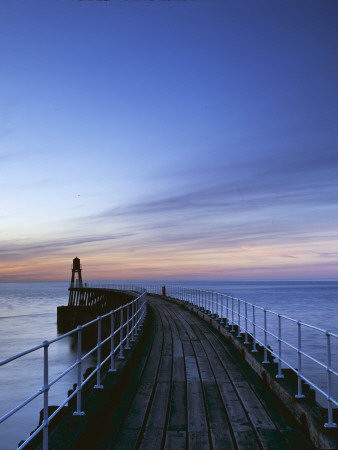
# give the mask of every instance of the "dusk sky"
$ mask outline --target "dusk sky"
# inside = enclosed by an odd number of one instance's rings
[[[0,281],[41,280],[69,280],[72,260],[76,255],[81,259],[84,280],[154,279],[163,280],[190,279],[337,279],[338,269],[338,0],[268,0],[142,1],[0,0],[0,220]]]

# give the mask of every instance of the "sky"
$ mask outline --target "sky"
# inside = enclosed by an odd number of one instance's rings
[[[84,280],[206,280],[337,279],[338,253],[338,2],[334,0],[166,0],[103,1],[87,0],[0,0],[0,281],[70,280],[72,258],[81,258]]]

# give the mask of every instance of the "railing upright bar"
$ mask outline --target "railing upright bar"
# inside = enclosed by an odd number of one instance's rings
[[[129,303],[126,308],[127,309],[127,313],[126,330],[126,337],[127,337],[125,349],[128,350],[131,348],[130,345],[130,337],[129,328],[130,330],[129,321],[129,305],[130,307]]]
[[[77,349],[77,365],[78,363],[77,370],[77,410],[72,414],[75,416],[81,416],[85,414],[81,409],[82,386],[82,327],[80,324],[77,329],[78,329],[77,338],[78,342],[77,343],[78,348]]]
[[[94,389],[103,389],[103,385],[101,383],[101,323],[102,319],[100,315],[98,318],[98,333],[97,352],[97,383],[94,387]]]
[[[116,372],[115,363],[115,339],[114,333],[115,335],[115,330],[114,317],[115,319],[114,311],[111,311],[111,342],[110,363],[110,367],[109,372]]]
[[[139,310],[139,306],[138,299],[135,303],[135,329],[134,336],[138,336],[139,335],[138,331],[140,330],[139,325],[139,317],[140,315]]]
[[[223,302],[224,298],[223,294],[221,294],[221,317],[220,324],[222,324],[223,326],[224,322],[223,318],[224,312],[223,313],[224,300]]]
[[[43,387],[44,397],[43,420],[43,450],[48,450],[48,430],[49,426],[48,409],[48,395],[49,391],[48,380],[48,349],[49,345],[48,341],[44,341],[43,343],[44,349],[44,366],[43,381],[44,385]]]
[[[232,296],[232,321],[231,328],[230,332],[233,333],[235,332],[234,323],[234,299]]]
[[[238,304],[237,308],[238,308],[237,314],[238,318],[238,330],[237,337],[240,338],[241,336],[241,330],[240,321],[241,317],[240,312],[240,301],[238,298]]]
[[[281,347],[282,343],[282,339],[281,322],[281,316],[282,315],[278,314],[278,373],[276,376],[277,380],[278,379],[284,378],[284,374],[283,376],[281,368],[282,362],[282,351]]]
[[[248,337],[248,314],[247,307],[248,305],[246,301],[245,304],[245,337],[244,344],[249,344]]]
[[[331,369],[332,371],[331,364],[331,348],[330,335],[330,331],[326,331],[327,343],[327,377],[328,399],[328,422],[324,424],[325,429],[326,428],[337,428],[337,424],[333,422],[333,411],[332,407],[333,407],[331,399],[332,395],[332,390]]]
[[[294,397],[300,399],[305,397],[302,393],[302,381],[301,377],[302,373],[302,362],[301,343],[301,322],[299,321],[297,322],[298,330],[298,370],[297,374],[298,380],[298,392],[296,396]]]
[[[123,329],[124,325],[123,320],[123,309],[121,306],[120,313],[120,350],[119,359],[125,359],[124,355],[123,354]]]
[[[252,312],[253,318],[252,322],[253,330],[253,349],[250,351],[253,352],[253,353],[258,351],[256,347],[256,329],[255,312],[255,306],[256,305],[252,304]]]
[[[131,324],[132,330],[130,342],[135,342],[135,336],[134,338],[135,330],[135,302],[132,302],[132,306],[131,304],[132,310],[132,319]]]
[[[137,328],[138,332],[141,331],[142,319],[143,315],[142,313],[143,299],[143,295],[142,297],[138,299],[137,304]]]
[[[264,359],[262,362],[262,364],[268,364],[269,362],[267,355],[267,312],[264,308]]]

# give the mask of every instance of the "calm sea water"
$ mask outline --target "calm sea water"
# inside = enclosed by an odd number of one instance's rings
[[[166,283],[194,288],[210,290],[233,296],[324,329],[328,329],[338,334],[338,281],[294,281],[242,282],[200,281]],[[50,340],[58,335],[56,310],[57,306],[68,304],[68,282],[40,282],[38,283],[0,283],[0,360],[40,344],[46,339]],[[0,368],[0,412],[1,416],[41,388],[43,383],[42,349],[36,352]],[[13,417],[0,426],[0,449],[15,449],[20,440],[27,437],[37,425],[39,412],[42,408],[42,398],[38,398]],[[76,360],[75,344],[71,337],[53,344],[50,348],[50,362],[49,371],[51,380]],[[316,358],[326,361],[326,336],[311,329],[304,329],[302,337],[303,349]],[[76,374],[72,372],[50,389],[50,404],[58,405],[76,381]],[[311,361],[304,361],[303,366],[305,375],[315,374],[315,381],[325,389],[326,377],[325,370],[320,371]],[[283,334],[289,342],[296,343],[297,335],[297,324],[282,321]],[[333,341],[333,368],[338,371],[338,343]],[[284,354],[289,356],[296,367],[297,361],[296,354],[286,347],[282,349]],[[276,317],[270,317],[268,326],[277,333]],[[89,360],[84,367],[93,365],[95,360]],[[273,349],[277,350],[276,342],[269,342]],[[334,388],[338,395],[338,390],[335,382]]]

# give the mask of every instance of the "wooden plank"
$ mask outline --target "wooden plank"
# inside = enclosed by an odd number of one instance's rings
[[[191,380],[187,382],[187,394],[188,416],[188,432],[195,431],[208,432],[207,420],[206,419],[203,395],[200,382],[199,380],[195,382]]]
[[[203,345],[200,340],[200,334],[196,334],[196,341],[192,341],[192,345],[196,355],[197,355],[197,362],[201,379],[208,416],[210,431],[210,438],[214,449],[224,449],[225,446],[228,449],[235,448],[229,425],[227,419],[222,400],[219,393],[213,372],[208,358]]]
[[[227,375],[230,377],[231,383],[236,392],[236,395],[239,399],[243,407],[251,425],[263,448],[285,448],[286,444],[278,429],[262,405],[259,399],[254,393],[240,369],[231,357],[226,349],[210,330],[206,330],[205,334],[213,346],[226,369]],[[216,371],[218,365],[214,363],[213,366]],[[224,385],[223,388],[230,385]],[[237,414],[238,412],[238,404],[237,406]],[[237,432],[237,437],[240,437]],[[210,348],[210,355],[212,354]]]
[[[225,357],[222,347],[217,348],[222,354],[216,353],[215,348],[209,343],[210,333],[209,328],[204,324],[194,329],[204,347],[205,351],[208,356],[219,391],[220,397],[225,409],[230,425],[229,431],[231,430],[239,448],[248,449],[256,449],[260,448],[256,435],[250,422],[247,414],[233,386],[228,377],[228,375],[221,362],[226,358],[226,366],[228,370],[229,364],[233,364],[232,360]],[[243,374],[238,374],[239,378],[243,378]],[[213,334],[211,337],[214,338]]]
[[[157,449],[161,448],[161,444],[163,436],[165,432],[165,425],[169,399],[170,389],[170,383],[159,383],[157,385],[144,433],[144,435],[141,444],[141,448],[146,450],[151,449],[157,450]]]
[[[234,436],[238,446],[238,448],[245,449],[256,449],[261,448],[259,444],[254,431],[244,408],[232,386],[228,380],[224,380],[223,382],[219,382],[220,393],[230,424]]]
[[[123,448],[135,448],[138,441],[143,423],[145,419],[146,412],[150,401],[153,388],[153,384],[142,384],[139,388],[129,411],[125,422],[121,431],[118,436],[115,444],[114,445],[114,449]]]
[[[175,431],[186,432],[187,428],[187,391],[185,382],[181,382],[173,381],[172,385],[172,389],[170,402],[170,406],[168,426],[168,431]]]
[[[184,361],[185,359],[185,366],[187,383],[191,382],[200,381],[200,378],[197,364],[195,356],[185,356]]]
[[[263,407],[261,403],[246,381],[239,381],[233,380],[235,386],[250,420],[258,435],[263,447],[268,449],[275,448],[282,449],[287,447],[285,441],[268,414]]]
[[[212,444],[214,449],[233,449],[235,448],[227,418],[216,384],[213,382],[204,382],[203,386],[210,427]]]
[[[164,447],[165,450],[184,450],[187,448],[186,439],[186,433],[182,431],[168,431],[166,435],[166,439]]]
[[[151,350],[151,354],[144,372],[142,379],[142,383],[155,383],[156,376],[161,359],[161,354],[163,339],[163,330],[162,325],[158,319],[156,319],[155,337],[153,345]]]
[[[203,450],[210,449],[211,447],[208,432],[198,431],[189,431],[188,436],[189,434],[189,449],[196,450]]]

